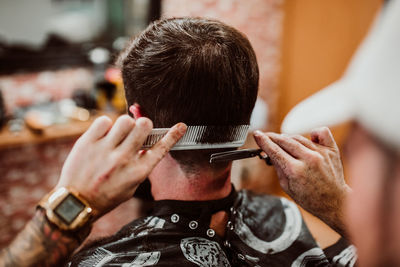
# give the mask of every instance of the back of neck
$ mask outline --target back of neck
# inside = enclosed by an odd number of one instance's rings
[[[231,184],[230,175],[231,165],[224,169],[217,170],[217,171],[211,168],[203,168],[195,172],[185,172],[177,162],[168,154],[155,168],[149,176],[150,181],[152,185],[152,193],[155,200],[163,200],[167,199],[174,200],[200,201],[220,199],[228,196],[231,190]]]

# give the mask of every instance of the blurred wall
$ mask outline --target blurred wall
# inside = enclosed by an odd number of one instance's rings
[[[55,101],[71,97],[73,93],[76,89],[84,89],[88,90],[92,89],[94,82],[94,76],[91,69],[80,67],[72,68],[52,71],[53,70],[30,73],[23,73],[8,75],[0,75],[0,89],[3,95],[7,112],[11,114],[20,107],[24,107],[41,103],[44,103],[52,100]]]
[[[54,32],[63,28],[63,32],[67,32],[71,35],[76,36],[77,40],[71,41],[84,41],[95,36],[104,28],[106,21],[105,15],[106,2],[101,0],[87,1],[70,0],[66,1],[42,0],[30,1],[32,0],[0,0],[0,41],[5,41],[10,44],[16,43],[19,44],[25,44],[35,46],[41,46],[46,40],[48,32]]]
[[[23,227],[35,212],[35,206],[44,195],[52,189],[58,180],[62,165],[73,144],[74,140],[61,140],[46,144],[36,145],[29,145],[17,148],[7,149],[0,149],[0,216],[0,249],[9,243]]]
[[[282,47],[281,75],[278,88],[280,93],[279,104],[279,121],[281,121],[290,109],[303,99],[333,82],[341,77],[351,57],[367,32],[376,13],[380,8],[383,0],[330,0],[326,1],[312,0],[287,0],[283,6],[285,14]],[[346,136],[346,127],[335,127],[334,135],[341,144]]]

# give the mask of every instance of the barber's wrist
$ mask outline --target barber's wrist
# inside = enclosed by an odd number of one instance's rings
[[[90,233],[92,228],[92,224],[88,224],[88,225],[78,230],[74,231],[67,231],[60,229],[57,225],[53,223],[47,218],[45,210],[41,206],[37,206],[35,215],[34,220],[38,221],[40,225],[43,225],[44,236],[48,238],[55,238],[53,237],[62,238],[68,238],[71,242],[76,243],[77,248],[87,237]],[[48,234],[51,233],[51,236]]]
[[[41,208],[38,208],[32,219],[28,222],[24,228],[16,237],[9,246],[0,251],[0,266],[64,266],[64,265],[72,253],[78,248],[82,241],[88,234],[83,232],[73,234],[62,231],[58,227],[47,220],[45,211]]]
[[[342,188],[341,192],[338,196],[337,203],[335,208],[329,212],[320,216],[317,216],[321,219],[329,226],[344,238],[348,240],[348,235],[345,223],[345,216],[344,212],[345,208],[345,204],[349,195],[350,193],[351,195],[352,190],[346,183]]]
[[[74,238],[80,243],[89,235],[94,219],[94,213],[95,213],[87,201],[74,189],[70,187],[57,187],[41,199],[38,205],[38,211],[41,211],[48,225],[52,227],[54,230],[58,230],[62,235]]]

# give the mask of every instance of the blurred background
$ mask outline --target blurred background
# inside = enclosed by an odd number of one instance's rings
[[[36,204],[57,182],[62,165],[75,140],[87,129],[93,119],[102,114],[115,118],[126,110],[122,83],[118,70],[113,67],[115,57],[130,38],[136,35],[152,21],[163,17],[180,16],[201,16],[215,18],[234,26],[248,36],[256,52],[261,73],[259,98],[252,120],[252,128],[278,132],[285,114],[297,103],[340,77],[356,48],[365,35],[375,15],[383,5],[383,0],[198,0],[18,0],[1,0],[0,5],[0,229],[0,249],[8,244],[34,213]],[[260,192],[282,195],[273,169],[256,158],[235,162],[232,176],[237,188],[248,188]],[[132,199],[97,223],[91,237],[112,234],[121,226],[138,216],[138,200]],[[333,242],[338,236],[314,217],[303,211],[305,217],[318,241],[323,245]],[[349,125],[340,125],[332,130],[341,147],[345,141]],[[256,146],[250,137],[245,146],[252,147]]]

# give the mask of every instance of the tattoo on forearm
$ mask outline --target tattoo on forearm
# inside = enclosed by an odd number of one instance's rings
[[[11,244],[0,252],[0,267],[17,266],[62,266],[75,249],[79,246],[79,242],[74,238],[66,235],[57,229],[46,220],[43,210],[38,210],[33,218],[25,227]]]

